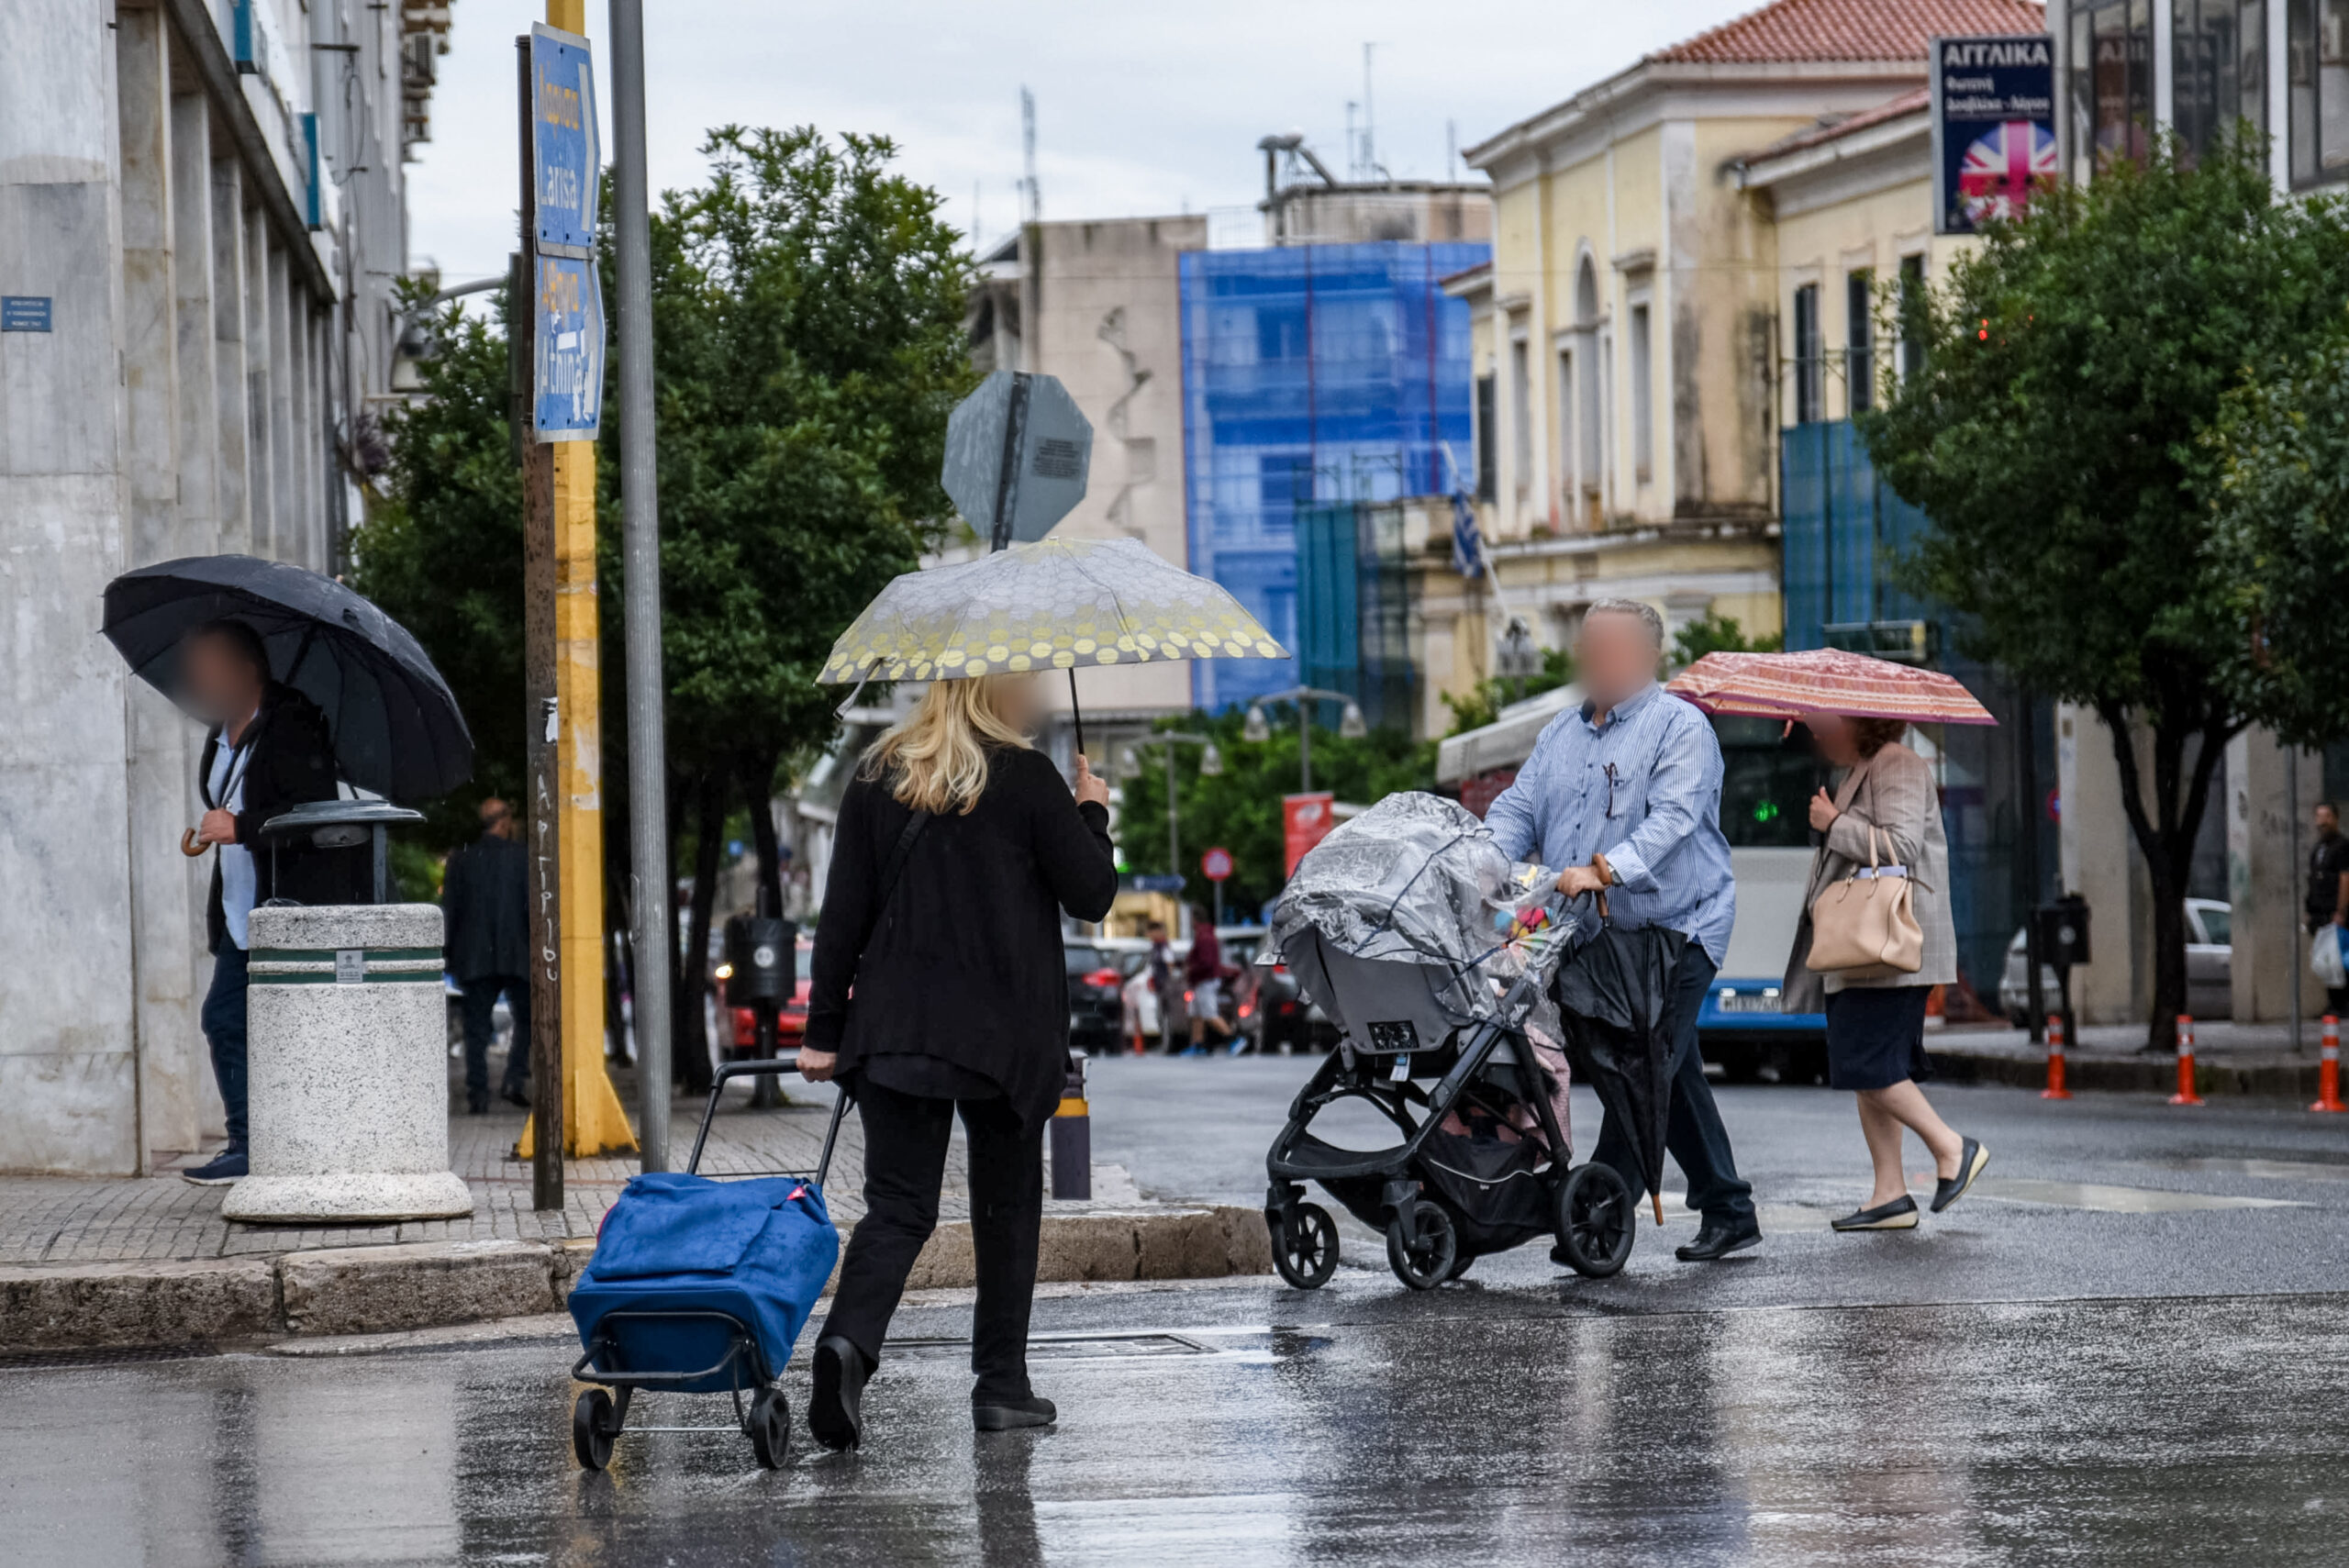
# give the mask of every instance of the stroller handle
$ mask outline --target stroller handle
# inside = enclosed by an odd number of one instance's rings
[[[797,1070],[798,1052],[765,1060],[728,1062],[715,1069],[712,1086],[685,1171],[696,1174],[718,1104],[728,1080],[739,1077],[779,1076]],[[836,1085],[837,1093],[814,1180],[818,1188],[828,1185],[829,1169],[845,1111],[854,1097],[845,1084]]]

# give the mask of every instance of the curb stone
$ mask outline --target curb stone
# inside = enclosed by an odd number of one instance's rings
[[[2203,1095],[2296,1100],[2305,1106],[2318,1093],[2318,1064],[2289,1062],[2235,1066],[2221,1062],[2197,1061],[2196,1093]],[[2176,1057],[2156,1051],[2124,1058],[2074,1053],[2066,1056],[2066,1084],[2075,1091],[2170,1094],[2177,1084]],[[1991,1084],[2037,1089],[2045,1084],[2045,1057],[1929,1049],[1926,1053],[1936,1073],[1943,1082]]]
[[[250,1340],[280,1333],[305,1336],[381,1334],[557,1312],[593,1251],[592,1239],[551,1243],[500,1240],[346,1247],[234,1259],[0,1267],[0,1351],[75,1350]],[[1197,1279],[1271,1273],[1269,1240],[1259,1210],[1242,1206],[1144,1206],[1126,1211],[1045,1214],[1039,1243],[1039,1284]],[[971,1287],[976,1278],[969,1223],[941,1222],[916,1262],[908,1289]]]

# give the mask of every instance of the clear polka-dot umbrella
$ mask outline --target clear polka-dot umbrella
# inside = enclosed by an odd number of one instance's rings
[[[899,575],[874,599],[835,644],[819,678],[829,684],[904,679],[953,679],[985,674],[1217,657],[1287,658],[1287,652],[1223,587],[1164,562],[1137,540],[1047,538],[962,563]]]

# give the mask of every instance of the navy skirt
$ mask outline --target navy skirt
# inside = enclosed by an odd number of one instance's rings
[[[1910,985],[1889,987],[1850,987],[1829,994],[1826,1000],[1826,1037],[1830,1087],[1840,1090],[1873,1090],[1891,1087],[1906,1080],[1924,1081],[1930,1074],[1922,1045],[1929,986]]]

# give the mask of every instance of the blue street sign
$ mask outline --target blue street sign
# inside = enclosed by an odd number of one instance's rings
[[[1185,885],[1185,880],[1181,875],[1161,874],[1135,874],[1130,879],[1133,891],[1144,893],[1181,894]]]
[[[539,441],[593,439],[598,435],[604,377],[605,322],[596,263],[566,256],[542,255],[536,258],[537,280],[534,301],[534,434]]]
[[[538,249],[583,257],[591,255],[596,238],[600,154],[590,47],[586,39],[540,24],[533,24],[530,41],[532,150],[531,161]]]
[[[51,296],[0,296],[0,331],[48,333],[51,331]]]

